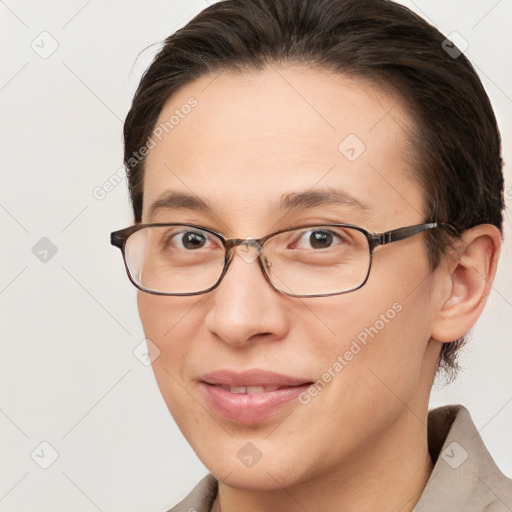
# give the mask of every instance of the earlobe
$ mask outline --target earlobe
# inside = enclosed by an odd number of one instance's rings
[[[473,327],[481,313],[487,300],[495,276],[501,244],[501,233],[495,226],[488,224],[482,224],[464,232],[461,241],[456,243],[454,251],[447,256],[448,260],[440,270],[441,277],[447,285],[443,296],[439,297],[439,308],[433,324],[432,338],[441,342],[451,342],[464,336]]]

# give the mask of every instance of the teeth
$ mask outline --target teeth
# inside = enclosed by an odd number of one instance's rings
[[[256,394],[275,391],[280,388],[277,386],[246,386],[248,387],[240,386],[231,386],[228,388],[231,393],[238,394]]]
[[[247,388],[247,393],[250,394],[264,393],[264,388],[260,386],[250,386],[248,387]]]
[[[245,387],[230,387],[229,390],[232,393],[239,394],[243,394],[247,392],[247,388]]]

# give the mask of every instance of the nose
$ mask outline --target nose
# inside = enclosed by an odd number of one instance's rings
[[[238,347],[242,347],[259,339],[276,340],[284,337],[289,327],[289,316],[285,312],[285,307],[284,303],[288,298],[275,290],[265,278],[258,263],[258,248],[249,244],[239,245],[234,252],[232,261],[223,279],[216,289],[211,292],[209,297],[210,305],[205,321],[206,328],[215,336],[227,344]]]

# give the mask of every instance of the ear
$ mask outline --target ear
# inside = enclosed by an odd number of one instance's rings
[[[443,283],[441,287],[442,291],[439,300],[440,305],[433,323],[432,338],[440,342],[451,342],[464,336],[474,326],[482,311],[489,295],[496,271],[501,245],[501,233],[495,226],[488,224],[482,224],[463,232],[462,240],[455,244],[454,251],[448,252],[438,270]]]

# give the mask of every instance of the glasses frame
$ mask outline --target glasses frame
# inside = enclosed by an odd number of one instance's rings
[[[304,298],[315,297],[324,297],[349,293],[363,287],[368,280],[371,270],[374,250],[378,247],[406,239],[425,231],[438,228],[448,229],[455,236],[460,237],[460,231],[449,223],[432,222],[403,227],[384,232],[371,232],[361,227],[349,224],[339,223],[311,224],[296,226],[271,233],[259,239],[250,237],[242,239],[227,239],[220,233],[212,229],[189,223],[158,223],[138,224],[110,233],[111,244],[121,250],[127,275],[134,286],[140,290],[154,295],[171,296],[191,296],[205,294],[218,287],[226,273],[233,258],[236,248],[244,244],[257,249],[259,266],[267,282],[277,291],[288,296]],[[272,281],[268,273],[264,259],[263,248],[265,241],[283,233],[295,230],[314,227],[324,228],[333,227],[350,228],[360,232],[367,238],[369,250],[369,261],[368,270],[362,284],[342,292],[331,292],[324,294],[295,294],[282,290]],[[136,282],[132,276],[126,260],[125,248],[128,238],[134,233],[143,229],[153,227],[171,227],[174,226],[184,226],[205,231],[217,237],[221,242],[225,250],[224,265],[222,272],[216,283],[207,289],[197,292],[176,293],[162,292],[149,289]]]

